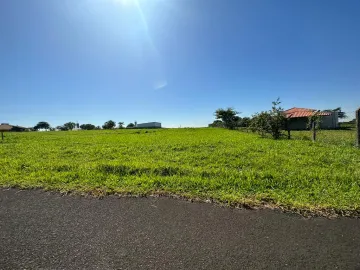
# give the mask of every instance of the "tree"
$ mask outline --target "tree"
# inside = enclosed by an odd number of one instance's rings
[[[251,118],[249,117],[243,117],[245,118],[241,118],[240,122],[239,127],[249,127],[251,122]]]
[[[272,102],[272,109],[269,111],[271,118],[270,126],[271,130],[271,135],[272,135],[274,139],[279,139],[281,135],[281,129],[282,131],[285,127],[286,122],[286,118],[283,112],[285,110],[281,107],[280,106],[281,102],[279,98],[276,101]]]
[[[237,125],[238,120],[239,122],[239,117],[236,115],[240,113],[236,111],[232,108],[230,108],[224,109],[220,108],[215,111],[215,116],[217,120],[221,120],[226,128],[230,129],[234,129]]]
[[[35,126],[34,125],[34,129],[38,131],[39,129],[43,129],[48,130],[50,129],[50,124],[48,122],[42,121],[41,122],[37,122],[39,123]]]
[[[63,125],[67,130],[73,130],[76,126],[77,125],[73,122],[68,122]]]
[[[103,126],[101,127],[104,129],[113,129],[116,125],[116,123],[114,121],[110,120],[106,122],[105,122]]]
[[[341,107],[338,107],[334,109],[327,109],[323,111],[328,112],[337,112],[339,120],[340,119],[344,119],[348,117],[346,113],[342,111]]]
[[[342,111],[341,107],[339,107],[337,108],[333,111],[338,112],[338,118],[340,119],[344,119],[348,117],[346,113]]]
[[[124,122],[118,122],[118,128],[120,129],[124,128]]]
[[[129,123],[126,128],[134,128],[136,126],[132,123]]]
[[[263,138],[268,132],[269,134],[271,129],[270,127],[271,117],[268,111],[263,111],[259,113],[257,113],[253,116],[251,121],[250,126],[251,131],[259,133]]]
[[[68,128],[64,126],[57,126],[56,128],[57,130],[66,131],[68,130]]]
[[[214,127],[223,128],[224,126],[223,122],[220,120],[214,120],[213,123],[212,123],[207,126],[212,127]]]
[[[96,128],[95,125],[89,124],[83,124],[79,126],[81,127],[80,128],[83,130],[94,130]]]
[[[240,127],[241,125],[242,118],[238,116],[234,116],[233,120],[234,122],[234,129],[236,127]]]
[[[286,122],[286,118],[283,112],[283,108],[279,107],[281,103],[279,97],[276,101],[272,102],[272,106],[271,110],[258,113],[254,116],[251,122],[250,126],[252,130],[258,132],[263,136],[267,133],[271,135],[274,139],[279,139],[281,136],[281,132],[285,127]]]

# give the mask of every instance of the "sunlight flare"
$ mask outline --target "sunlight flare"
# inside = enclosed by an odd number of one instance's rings
[[[114,3],[119,3],[123,5],[136,5],[137,0],[113,0]]]
[[[154,89],[161,89],[167,86],[167,81],[164,74],[164,70],[162,60],[158,50],[153,41],[149,28],[148,22],[142,7],[141,5],[141,1],[137,0],[113,0],[114,3],[119,4],[123,6],[130,6],[136,9],[142,26],[144,38],[146,41],[147,46],[149,46],[150,54],[149,58],[153,59],[153,70],[154,76],[152,84]]]

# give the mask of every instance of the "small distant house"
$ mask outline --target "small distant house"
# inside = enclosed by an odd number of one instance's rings
[[[1,124],[0,125],[0,132],[4,132],[8,131],[13,132],[19,132],[28,131],[29,129],[29,128],[13,125],[11,125],[7,123],[3,123]]]
[[[338,112],[326,111],[322,112],[318,112],[318,110],[312,109],[302,108],[298,108],[294,107],[285,111],[284,112],[286,116],[289,120],[289,130],[303,130],[308,129],[308,118],[316,113],[321,116],[320,125],[320,129],[334,129],[338,128]]]
[[[159,122],[155,122],[143,123],[137,124],[135,121],[135,127],[138,128],[161,128],[161,123]]]

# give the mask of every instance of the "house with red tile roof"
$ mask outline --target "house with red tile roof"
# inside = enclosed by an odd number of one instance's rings
[[[289,120],[289,126],[290,130],[304,130],[308,129],[308,118],[316,113],[321,117],[320,124],[320,129],[334,129],[338,128],[338,112],[334,111],[321,111],[313,109],[303,108],[299,108],[295,107],[284,111],[286,116]]]

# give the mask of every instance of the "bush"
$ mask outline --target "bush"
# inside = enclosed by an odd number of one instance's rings
[[[281,136],[281,132],[285,127],[286,122],[286,118],[283,112],[283,109],[278,105],[282,104],[278,98],[276,101],[272,102],[273,105],[271,110],[255,114],[252,120],[251,119],[250,129],[255,132],[258,132],[261,136],[265,136],[265,134],[270,134],[275,139],[279,139]]]
[[[271,128],[270,127],[271,117],[269,113],[265,111],[263,111],[263,112],[255,114],[252,119],[251,121],[250,128],[253,132],[257,132],[258,133],[263,137],[265,137],[266,133],[270,133]]]

